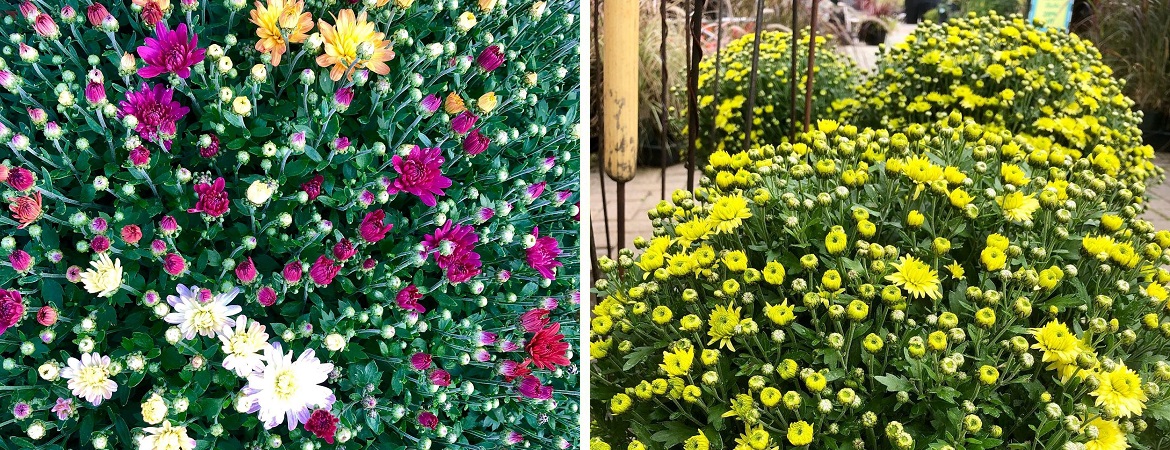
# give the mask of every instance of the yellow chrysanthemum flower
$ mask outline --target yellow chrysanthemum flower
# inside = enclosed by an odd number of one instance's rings
[[[374,23],[366,21],[367,13],[363,12],[355,16],[353,10],[344,9],[335,18],[336,22],[333,26],[320,19],[318,24],[324,43],[324,53],[317,57],[317,64],[322,67],[331,67],[330,78],[335,81],[340,80],[343,75],[352,78],[354,68],[364,68],[381,75],[386,75],[390,70],[386,62],[393,58],[394,54],[389,41],[383,39],[384,33],[375,31]]]
[[[940,288],[941,284],[935,270],[920,260],[912,256],[903,256],[900,263],[891,264],[897,271],[885,278],[889,281],[911,293],[914,298],[928,297],[934,300],[940,300],[942,295]]]
[[[1029,329],[1029,333],[1033,335],[1037,341],[1031,348],[1043,351],[1042,362],[1055,362],[1063,364],[1073,363],[1081,351],[1080,340],[1068,329],[1067,325],[1057,321],[1050,321],[1042,327]]]
[[[280,64],[282,55],[288,50],[288,43],[303,43],[308,37],[307,32],[313,28],[313,22],[311,14],[307,12],[302,12],[304,8],[303,0],[267,0],[266,3],[255,1],[255,8],[250,12],[251,22],[257,26],[256,34],[259,39],[255,45],[257,51],[271,55],[271,63],[274,67]]]
[[[691,437],[684,441],[684,450],[708,450],[710,446],[709,440],[701,430],[699,430],[697,435]]]
[[[717,233],[729,233],[733,231],[742,224],[743,219],[752,218],[752,214],[750,210],[746,199],[739,196],[729,196],[718,199],[712,207],[709,218]]]
[[[1091,393],[1096,399],[1095,405],[1105,408],[1118,417],[1125,418],[1135,415],[1141,415],[1148,397],[1141,386],[1142,381],[1137,373],[1123,364],[1117,364],[1113,371],[1101,372],[1098,376],[1100,383],[1099,387]]]
[[[1021,192],[1017,191],[1003,196],[997,196],[996,201],[1003,211],[1005,218],[1014,222],[1022,222],[1031,220],[1033,213],[1038,210],[1040,206],[1039,202],[1034,195],[1025,195]]]
[[[694,359],[694,346],[684,349],[680,349],[663,353],[663,364],[659,366],[670,376],[683,376],[688,374]]]
[[[1091,426],[1097,428],[1097,434],[1096,438],[1088,440],[1085,444],[1085,450],[1124,450],[1129,447],[1125,434],[1116,421],[1105,420],[1100,418],[1096,418],[1086,424],[1086,427]]]
[[[716,305],[712,311],[708,321],[709,327],[708,334],[711,338],[708,345],[718,342],[720,348],[726,347],[730,350],[734,351],[734,347],[730,340],[734,336],[736,327],[739,325],[741,317],[740,312],[742,308],[731,306]]]
[[[765,309],[766,316],[775,324],[780,326],[784,326],[795,320],[794,307],[788,304],[787,300],[784,300],[783,302],[777,305],[766,304]]]
[[[804,446],[809,444],[812,442],[814,435],[813,427],[808,423],[802,420],[790,424],[787,433],[787,438],[790,443],[795,446]]]

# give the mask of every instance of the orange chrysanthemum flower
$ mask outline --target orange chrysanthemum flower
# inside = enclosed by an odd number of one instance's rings
[[[273,67],[279,65],[282,56],[288,49],[288,43],[303,43],[308,37],[307,32],[313,28],[313,22],[311,14],[307,12],[302,12],[304,7],[303,0],[267,0],[267,5],[263,4],[259,1],[255,1],[255,7],[250,14],[252,23],[258,27],[256,33],[259,39],[255,46],[256,50],[271,55]],[[287,39],[282,30],[287,30]]]
[[[355,16],[353,10],[347,9],[341,11],[335,18],[336,23],[332,25],[320,20],[318,25],[324,42],[324,54],[317,57],[317,63],[322,67],[331,67],[330,76],[334,81],[340,80],[343,75],[352,77],[351,68],[364,68],[381,75],[389,73],[389,66],[385,63],[395,57],[389,41],[383,39],[384,33],[376,32],[373,23],[367,22],[365,12]],[[364,44],[369,47],[361,51]]]

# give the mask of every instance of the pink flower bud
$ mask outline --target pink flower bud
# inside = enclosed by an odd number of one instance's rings
[[[136,167],[143,168],[149,165],[151,155],[149,150],[142,145],[131,150],[129,156],[129,162]]]
[[[43,326],[52,326],[58,321],[58,312],[53,306],[45,305],[38,310],[36,317],[37,322]]]
[[[463,142],[463,147],[464,151],[473,156],[480,154],[488,148],[491,142],[490,138],[480,133],[479,129],[474,129],[466,136]]]
[[[9,257],[10,265],[19,273],[24,274],[31,270],[33,259],[30,254],[22,250],[18,249],[12,252]]]
[[[258,302],[263,306],[267,307],[271,306],[275,304],[277,300],[277,294],[274,288],[267,286],[263,286],[259,291],[257,295]]]
[[[164,269],[170,276],[179,276],[185,273],[187,269],[187,264],[184,258],[180,255],[176,253],[170,253],[165,256],[163,263]]]
[[[249,284],[256,280],[257,276],[257,270],[251,257],[247,257],[245,260],[240,262],[236,267],[234,273],[242,284]]]
[[[100,3],[95,3],[87,7],[86,12],[87,18],[90,24],[95,27],[101,27],[105,19],[111,16],[107,9]]]
[[[294,260],[286,265],[282,271],[282,275],[286,282],[292,285],[296,285],[300,282],[302,275],[302,264],[298,261]]]
[[[432,364],[432,357],[428,354],[420,352],[412,355],[410,359],[412,367],[416,370],[422,371],[430,368]]]
[[[97,235],[91,239],[90,243],[90,247],[94,252],[99,253],[103,253],[109,249],[111,244],[109,238],[103,235]]]
[[[151,242],[150,248],[153,254],[157,256],[161,255],[167,252],[168,247],[166,242],[160,239],[156,239]]]
[[[164,236],[168,236],[172,235],[178,231],[178,225],[176,219],[172,216],[164,216],[159,223],[159,228]]]

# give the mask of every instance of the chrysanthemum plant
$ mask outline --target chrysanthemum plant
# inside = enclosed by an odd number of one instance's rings
[[[1152,163],[1153,148],[1143,143],[1140,129],[1141,113],[1133,109],[1134,102],[1123,94],[1123,82],[1115,79],[1094,44],[1064,30],[1027,21],[1017,16],[1005,17],[994,14],[979,18],[973,14],[941,24],[924,23],[902,42],[881,51],[874,74],[863,83],[855,100],[836,103],[843,121],[861,126],[898,128],[910,123],[928,124],[954,110],[991,128],[1005,129],[1027,140],[1036,149],[1028,158],[1058,163],[1067,157],[1088,159],[1096,172],[1116,178],[1136,190],[1161,181],[1163,171]]]
[[[752,60],[755,35],[749,34],[731,42],[716,55],[709,56],[700,61],[699,88],[699,138],[696,142],[700,162],[716,151],[738,151],[743,149],[747,138],[747,102],[751,86]],[[796,77],[792,77],[792,33],[776,31],[765,31],[760,46],[751,142],[755,144],[776,143],[788,140],[792,126],[791,84],[795,78],[796,92],[797,129],[803,127],[807,70],[808,36],[798,39]],[[846,55],[833,50],[831,39],[820,36],[816,40],[813,110],[814,117],[823,117],[833,112],[833,105],[841,107],[857,100],[852,100],[861,72]],[[687,127],[685,110],[678,118],[682,129]]]
[[[58,2],[30,0],[4,15],[0,63],[0,184],[7,213],[0,221],[0,448],[196,449],[321,448],[490,448],[511,445],[566,448],[575,440],[577,307],[578,75],[576,3],[518,0],[333,2],[289,0]]]
[[[635,241],[642,254],[624,250],[617,259],[600,262],[611,278],[599,281],[592,328],[593,398],[595,448],[769,449],[773,448],[904,449],[1093,449],[1154,448],[1165,439],[1152,424],[1169,418],[1167,346],[1170,341],[1167,294],[1170,231],[1156,231],[1134,213],[1133,194],[1087,168],[1088,161],[1029,161],[1029,140],[983,127],[954,114],[932,126],[910,125],[905,133],[855,128],[824,120],[795,143],[713,155],[699,189],[677,192],[649,213],[657,227],[652,239]]]

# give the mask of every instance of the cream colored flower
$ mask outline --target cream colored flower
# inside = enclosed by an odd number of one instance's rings
[[[325,341],[325,345],[327,349],[331,351],[336,352],[340,351],[344,349],[346,344],[344,337],[337,333],[333,333],[326,336]]]
[[[242,116],[248,116],[252,110],[252,106],[249,99],[243,96],[238,96],[233,100],[232,105],[232,109],[235,114]]]
[[[495,7],[497,3],[497,0],[478,0],[478,5],[482,11],[490,13]]]
[[[140,437],[138,441],[138,450],[193,450],[196,446],[196,441],[188,436],[186,428],[181,426],[177,427],[172,427],[170,421],[164,421],[161,427],[148,427],[143,430],[146,434]]]
[[[541,19],[545,11],[546,7],[546,1],[538,1],[532,5],[530,12],[533,19],[537,20]]]
[[[91,262],[92,267],[81,274],[81,281],[85,289],[92,294],[96,294],[100,297],[111,297],[120,287],[123,273],[120,259],[115,260],[111,260],[107,253],[103,253],[99,255],[97,260]]]
[[[477,105],[482,112],[486,114],[491,112],[496,108],[498,104],[498,100],[496,94],[493,92],[489,92],[482,95],[477,101]]]
[[[457,27],[460,31],[467,32],[477,24],[477,18],[472,12],[468,11],[461,14],[458,18]]]
[[[257,180],[250,185],[246,192],[246,196],[249,201],[256,206],[260,206],[264,204],[273,196],[276,191],[276,184],[270,181],[262,180]]]
[[[168,412],[168,408],[162,397],[155,393],[148,399],[141,404],[142,415],[145,422],[152,425],[156,425],[160,423],[165,419]]]

